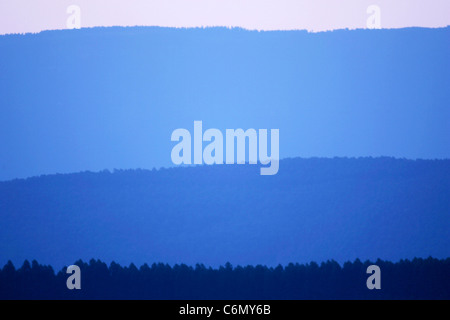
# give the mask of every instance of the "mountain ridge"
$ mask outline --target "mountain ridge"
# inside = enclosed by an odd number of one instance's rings
[[[199,262],[215,266],[228,261],[234,264],[264,264],[269,266],[291,262],[324,261],[331,259],[341,262],[358,258],[362,260],[379,258],[394,261],[404,258],[425,257],[447,258],[450,254],[448,247],[450,224],[450,160],[404,160],[391,158],[331,159],[295,159],[281,160],[279,174],[261,178],[257,165],[221,165],[162,169],[158,170],[118,170],[113,173],[105,172],[52,175],[24,180],[13,180],[0,183],[0,209],[1,213],[0,248],[3,259],[21,262],[26,259],[35,259],[58,267],[81,258],[87,260],[94,257],[107,261],[143,263],[155,261],[194,264]]]

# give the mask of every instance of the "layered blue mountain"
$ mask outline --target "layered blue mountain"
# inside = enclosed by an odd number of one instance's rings
[[[260,176],[258,165],[221,165],[175,168],[155,170],[125,170],[51,175],[0,182],[0,265],[10,259],[18,266],[26,259],[34,259],[58,268],[80,259],[99,258],[108,263],[114,260],[122,264],[134,263],[138,265],[152,262],[221,265],[228,261],[235,265],[260,264],[274,266],[280,263],[335,260],[341,263],[358,258],[374,261],[378,258],[394,261],[419,257],[445,258],[450,256],[450,160],[409,160],[384,158],[336,158],[286,159],[281,161],[279,174],[272,176]]]
[[[403,258],[426,257],[446,258],[450,256],[450,185],[450,101],[450,29],[344,30],[312,34],[300,31],[261,32],[221,28],[193,29],[150,28],[95,28],[44,32],[37,34],[0,36],[0,265],[11,259],[17,266],[27,259],[53,265],[56,269],[80,259],[94,258],[123,264],[153,262],[217,265],[226,263],[271,265],[328,260],[381,259],[395,261]],[[222,165],[157,169],[171,166],[172,132],[179,127],[193,131],[194,120],[203,120],[203,129],[279,129],[281,164],[277,175],[261,177],[258,165]]]
[[[204,128],[233,129],[280,129],[280,157],[333,157],[386,156],[429,159],[450,158],[450,28],[432,29],[411,28],[394,30],[344,30],[312,34],[304,31],[261,32],[221,28],[191,29],[151,28],[96,28],[92,29],[51,31],[34,34],[0,36],[0,181],[44,174],[138,168],[148,169],[171,166],[170,151],[174,144],[169,138],[175,128],[186,128],[192,131],[194,120],[202,120]]]

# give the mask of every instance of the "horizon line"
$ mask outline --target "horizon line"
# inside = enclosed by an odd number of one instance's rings
[[[390,262],[396,264],[403,262],[413,262],[416,260],[430,260],[441,261],[439,262],[450,260],[450,257],[439,258],[429,255],[427,257],[423,256],[415,256],[412,258],[399,258],[396,260],[389,260],[380,258],[363,260],[357,257],[354,260],[348,259],[343,262],[340,262],[333,258],[320,261],[309,260],[309,262],[289,262],[284,264],[280,263],[276,265],[262,264],[233,264],[229,261],[216,266],[210,265],[205,265],[204,263],[198,262],[194,264],[189,264],[181,262],[174,263],[172,264],[159,261],[149,262],[144,262],[139,266],[133,262],[130,262],[127,267],[126,263],[122,263],[112,260],[108,263],[98,258],[92,258],[84,260],[80,258],[74,261],[73,265],[80,263],[91,265],[91,262],[105,264],[109,269],[113,263],[122,268],[129,268],[132,264],[139,270],[146,265],[151,268],[155,265],[157,266],[162,264],[171,268],[183,266],[196,270],[197,266],[215,271],[219,270],[229,264],[232,270],[234,271],[240,268],[244,268],[261,266],[273,270],[278,268],[281,266],[283,270],[287,268],[291,265],[298,266],[309,266],[316,263],[319,267],[324,264],[331,263],[337,263],[342,269],[346,263],[354,264],[360,262],[362,265],[370,263],[371,264],[379,262]],[[22,265],[14,265],[14,262],[9,258],[3,266],[0,265],[0,271],[7,265],[11,263],[17,272],[27,261],[30,264],[35,261],[42,267],[49,267],[53,269],[55,276],[69,266],[63,265],[58,272],[55,267],[50,264],[42,264],[35,259],[25,259]]]
[[[15,36],[19,36],[38,35],[46,33],[67,31],[72,32],[77,32],[88,31],[96,29],[98,30],[103,29],[119,29],[117,28],[128,29],[138,28],[147,29],[169,29],[186,31],[187,30],[204,30],[213,29],[238,30],[250,32],[264,33],[283,32],[301,32],[309,34],[319,34],[346,31],[365,31],[369,32],[380,31],[397,31],[409,29],[437,30],[441,30],[450,28],[450,24],[445,26],[430,27],[424,26],[411,26],[387,28],[378,28],[374,29],[362,28],[341,28],[315,31],[304,29],[272,29],[268,30],[250,29],[238,26],[222,26],[218,25],[185,27],[149,25],[143,25],[125,26],[121,25],[103,26],[96,26],[84,27],[76,29],[54,29],[42,30],[35,32],[20,32],[0,34],[0,40],[2,37]]]
[[[437,27],[450,24],[450,16],[445,14],[450,8],[449,0],[400,0],[396,1],[384,0],[343,0],[339,1],[329,0],[285,0],[281,1],[269,0],[249,0],[244,2],[237,0],[193,0],[188,2],[176,0],[137,0],[130,2],[119,0],[39,0],[17,0],[0,2],[0,34],[13,34],[83,27],[153,25],[165,27],[226,26],[233,27],[241,27],[251,30],[309,30],[313,32],[349,28],[397,28],[414,26]]]
[[[16,181],[23,181],[40,178],[62,175],[73,175],[85,173],[93,173],[91,174],[105,173],[114,174],[121,171],[141,171],[156,172],[173,169],[194,168],[202,168],[218,166],[231,166],[225,163],[221,164],[207,164],[203,163],[199,164],[164,166],[148,168],[111,168],[113,169],[106,168],[98,170],[90,170],[88,169],[80,171],[75,171],[60,173],[62,172],[50,173],[45,173],[24,177],[18,177],[4,180],[0,180],[0,183],[6,183]],[[299,156],[287,157],[279,159],[279,162],[290,160],[358,160],[371,159],[371,160],[384,159],[410,161],[414,162],[417,161],[449,161],[450,158],[412,158],[389,156],[336,156],[332,157],[316,156],[305,157]],[[245,163],[235,163],[231,164],[236,166],[251,165],[256,168],[264,165],[260,163],[251,164],[246,161]]]

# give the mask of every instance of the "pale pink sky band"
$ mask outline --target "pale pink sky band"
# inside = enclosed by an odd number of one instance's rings
[[[348,28],[353,29],[366,28],[368,19],[371,14],[367,13],[368,6],[375,5],[380,9],[380,28],[401,28],[414,26],[434,28],[450,26],[450,0],[250,0],[0,0],[0,34],[39,32],[45,30],[66,29],[68,16],[67,8],[72,5],[79,6],[81,27],[112,26],[133,26],[200,27],[215,26],[238,27],[253,30],[306,30],[314,32]]]

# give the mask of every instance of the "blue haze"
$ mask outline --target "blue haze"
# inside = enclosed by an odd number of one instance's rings
[[[430,159],[450,157],[450,29],[346,30],[313,34],[301,31],[279,32],[260,32],[237,29],[96,28],[77,30],[51,31],[33,35],[9,35],[0,37],[0,180],[47,174],[109,169],[147,168],[171,166],[170,151],[174,144],[170,140],[171,132],[178,127],[193,130],[193,120],[203,120],[203,128],[280,128],[280,157],[387,156]]]
[[[96,258],[123,263],[160,262],[216,265],[225,263],[274,265],[278,263],[379,258],[393,260],[418,256],[449,257],[450,203],[450,29],[348,30],[311,34],[304,32],[260,32],[237,29],[97,28],[77,30],[51,31],[33,35],[0,36],[0,265],[11,259],[17,264],[28,258],[59,267],[81,259]],[[192,134],[194,120],[203,120],[203,129],[212,128],[278,128],[280,132],[280,170],[276,176],[259,176],[258,166],[219,166],[154,170],[133,170],[170,167],[171,133],[175,128],[188,128]],[[134,169],[111,173],[103,169]],[[408,160],[390,158],[435,159],[443,160]]]

